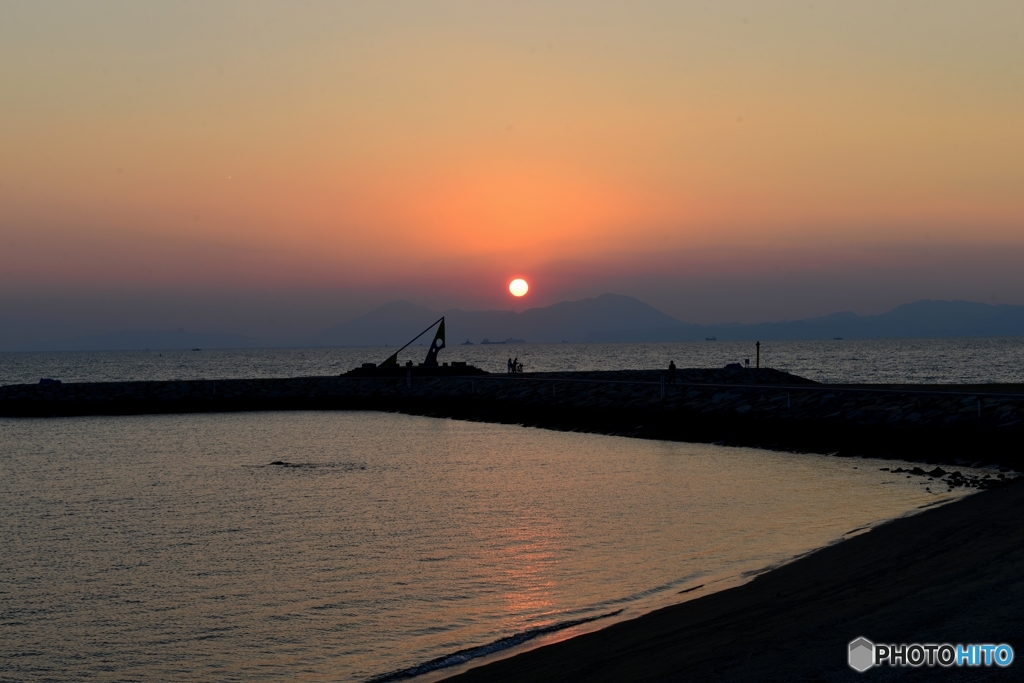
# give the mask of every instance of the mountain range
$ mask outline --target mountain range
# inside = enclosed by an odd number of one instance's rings
[[[513,339],[534,343],[585,342],[642,342],[704,340],[796,340],[844,338],[915,338],[1024,336],[1024,305],[993,305],[963,301],[924,300],[903,305],[878,315],[858,315],[849,311],[802,320],[748,324],[735,323],[703,325],[682,322],[633,297],[605,293],[598,297],[534,308],[519,312],[505,310],[467,311],[456,309],[437,311],[405,301],[392,302],[311,336],[293,339],[287,346],[302,347],[363,346],[400,346],[444,315],[449,346],[469,340],[476,344],[486,339],[493,341]],[[171,331],[121,331],[30,344],[26,348],[10,350],[50,351],[61,350],[117,350],[215,348],[255,348],[272,346],[257,337],[226,333],[200,333],[179,329]],[[429,334],[418,341],[429,344]]]
[[[605,294],[598,297],[531,309],[518,313],[511,311],[466,311],[455,309],[440,312],[404,301],[390,303],[304,340],[305,346],[366,346],[401,345],[443,315],[445,319],[448,345],[468,340],[478,343],[485,339],[497,341],[513,338],[532,343],[583,342],[637,342],[702,340],[712,337],[722,340],[778,340],[850,338],[898,338],[1024,336],[1024,305],[994,305],[962,301],[924,300],[899,306],[879,315],[861,315],[845,312],[801,320],[752,324],[735,323],[703,325],[682,322],[633,297]]]

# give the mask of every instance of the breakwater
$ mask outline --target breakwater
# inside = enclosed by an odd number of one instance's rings
[[[825,385],[773,370],[732,369],[728,370],[680,370],[673,385],[661,370],[448,376],[425,376],[412,372],[397,376],[304,377],[285,379],[212,380],[11,385],[0,387],[0,416],[23,417],[272,410],[378,410],[649,438],[705,442],[813,452],[905,458],[925,462],[960,464],[998,464],[1024,471],[1024,385]]]

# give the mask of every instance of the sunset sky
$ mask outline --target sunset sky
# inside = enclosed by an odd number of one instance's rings
[[[1024,3],[1017,1],[705,2],[94,2],[7,2],[0,4],[0,329],[0,349],[21,339],[122,329],[186,329],[263,335],[278,340],[319,330],[399,297],[438,308],[524,308],[609,292],[633,295],[687,322],[765,321],[850,310],[872,314],[921,297],[1024,304]],[[514,301],[507,282],[520,275],[530,282],[529,295]]]

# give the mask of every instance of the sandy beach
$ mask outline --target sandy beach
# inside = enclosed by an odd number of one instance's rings
[[[1024,625],[1024,481],[1018,481],[894,521],[761,575],[747,584],[676,605],[601,630],[481,666],[448,679],[462,683],[477,681],[817,681],[892,680],[905,677],[956,681],[1024,680],[1024,644],[1020,639]],[[861,635],[876,643],[1008,643],[1018,655],[1010,667],[876,667],[861,675],[847,666],[847,644]]]

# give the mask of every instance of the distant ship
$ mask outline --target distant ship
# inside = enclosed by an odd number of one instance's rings
[[[840,337],[836,336],[838,337],[834,337],[834,340],[842,340],[843,338],[844,337]]]
[[[710,337],[706,337],[705,340],[708,341],[717,341],[717,338],[714,336]]]
[[[496,344],[504,344],[507,342],[503,341],[497,341],[491,342],[488,338],[484,338],[481,343],[481,344],[485,345]]]
[[[467,340],[460,345],[473,345],[473,344],[467,337]]]
[[[491,341],[487,338],[482,340],[481,344],[485,345],[500,344],[522,344],[526,343],[524,339],[515,339],[511,337],[503,341]]]

